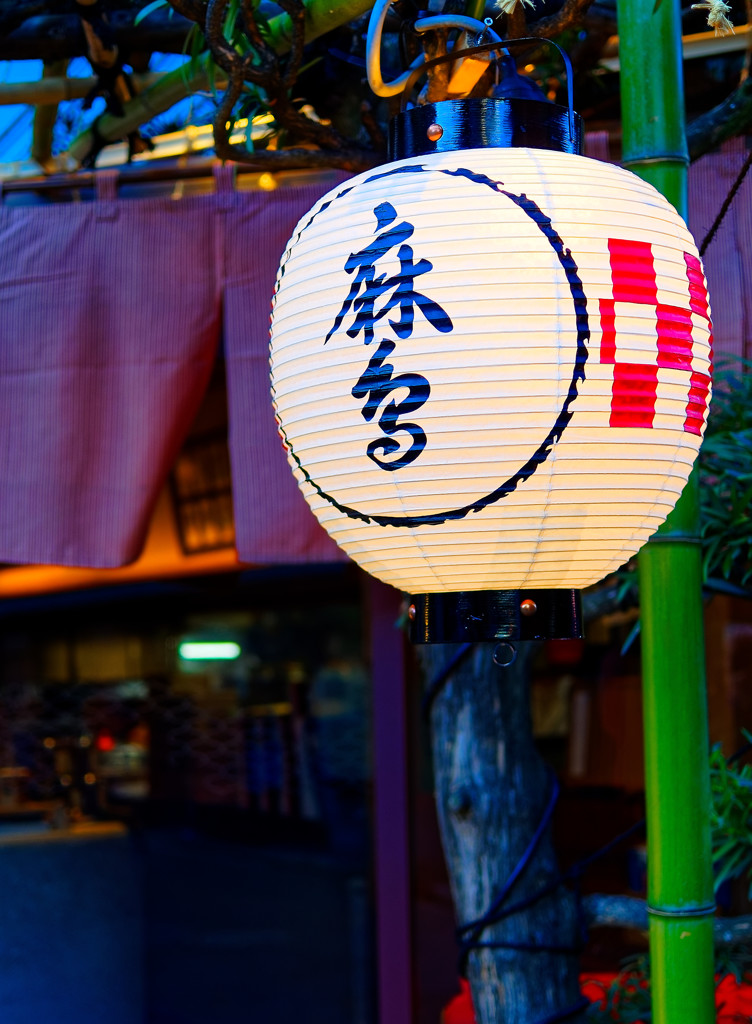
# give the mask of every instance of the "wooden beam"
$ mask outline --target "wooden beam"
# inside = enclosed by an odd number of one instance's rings
[[[57,76],[34,81],[16,82],[0,85],[0,105],[28,104],[37,106],[52,105],[72,99],[84,98],[98,83],[98,79],[93,77],[79,78]],[[135,86],[140,90],[156,83],[162,75],[156,73],[132,76]]]

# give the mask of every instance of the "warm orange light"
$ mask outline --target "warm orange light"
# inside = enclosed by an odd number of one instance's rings
[[[14,566],[0,570],[0,598],[27,594],[48,593],[90,587],[108,586],[144,580],[222,572],[237,570],[240,566],[235,549],[228,548],[187,555],[181,550],[174,522],[174,508],[169,490],[167,486],[160,496],[143,552],[139,559],[127,566],[115,569],[92,569],[52,566]]]

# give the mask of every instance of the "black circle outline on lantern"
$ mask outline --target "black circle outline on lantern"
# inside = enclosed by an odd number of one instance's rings
[[[550,218],[545,215],[535,202],[523,193],[517,195],[502,188],[503,182],[496,182],[485,175],[463,168],[454,169],[426,167],[422,164],[410,164],[372,175],[362,183],[367,184],[395,174],[431,172],[466,178],[474,182],[485,185],[514,202],[538,227],[555,252],[563,268],[572,294],[577,330],[577,347],[572,376],[565,400],[553,426],[544,440],[527,462],[513,475],[488,494],[463,507],[443,512],[402,516],[367,514],[342,504],[327,493],[313,480],[298,458],[279,419],[279,429],[290,454],[306,480],[320,496],[348,517],[384,526],[403,527],[434,525],[463,518],[472,512],[478,512],[513,492],[522,483],[530,478],[551,453],[554,444],[561,438],[573,415],[571,407],[578,394],[578,384],[585,379],[585,366],[588,356],[587,342],[590,336],[587,302],[577,265],[571,253],[553,227]],[[322,204],[296,233],[282,259],[279,280],[284,276],[285,266],[294,246],[311,223],[335,201],[353,190],[356,185],[350,185]],[[279,282],[272,302],[274,309]]]

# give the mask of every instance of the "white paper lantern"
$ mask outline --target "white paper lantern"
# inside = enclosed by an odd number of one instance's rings
[[[294,473],[315,515],[338,544],[371,575],[413,593],[586,587],[626,562],[662,523],[682,492],[702,439],[710,384],[711,330],[705,280],[694,242],[679,215],[655,189],[624,169],[563,152],[492,148],[440,153],[408,159],[359,175],[330,192],[299,222],[280,265],[272,317],[271,368],[275,409]]]

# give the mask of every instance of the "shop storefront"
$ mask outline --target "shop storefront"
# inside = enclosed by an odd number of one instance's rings
[[[23,995],[28,1019],[75,1019],[75,1013],[98,1005],[98,1019],[165,1022],[237,1019],[248,1010],[285,1019],[330,1022],[372,1021],[375,1002],[372,844],[371,670],[361,581],[351,567],[335,566],[296,572],[254,571],[105,588],[4,602],[0,630],[0,744],[3,785],[0,813],[0,856],[15,872],[16,884],[5,907],[4,943],[25,943],[29,958],[20,973],[42,970],[42,980]],[[74,948],[90,967],[106,948],[108,969],[83,971],[78,992],[62,976]],[[12,988],[19,980],[4,972],[0,995],[15,1022]]]

